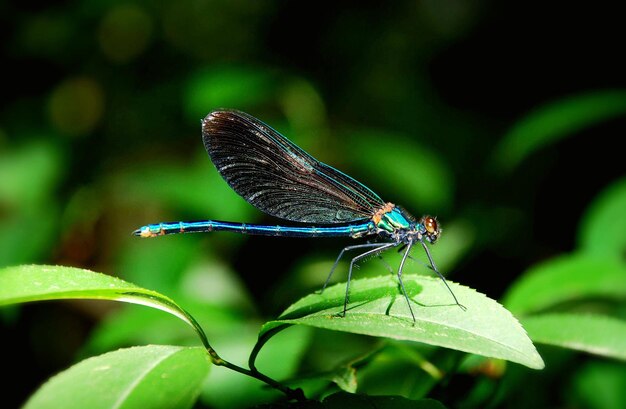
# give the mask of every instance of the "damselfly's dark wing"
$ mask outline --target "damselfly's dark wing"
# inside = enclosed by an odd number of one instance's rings
[[[318,161],[280,134],[259,120],[245,113],[231,110],[218,110],[210,113],[203,121],[202,128],[204,145],[218,171],[231,187],[251,204],[268,214],[292,221],[321,224],[344,223],[371,218],[384,203],[380,197],[364,185],[341,172]]]

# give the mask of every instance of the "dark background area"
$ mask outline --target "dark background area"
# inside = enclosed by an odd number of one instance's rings
[[[625,117],[619,114],[569,133],[567,138],[535,150],[508,171],[497,167],[498,147],[516,125],[546,105],[588,94],[624,90],[624,16],[606,4],[534,3],[513,4],[493,1],[333,2],[183,1],[173,2],[3,2],[0,6],[0,65],[0,231],[0,264],[47,263],[77,266],[116,275],[168,294],[169,285],[186,272],[200,253],[227,266],[249,295],[256,315],[270,319],[302,295],[322,286],[324,271],[305,283],[294,284],[293,274],[313,260],[332,262],[346,240],[244,238],[223,234],[201,237],[167,237],[163,245],[129,236],[136,227],[160,221],[202,219],[276,223],[230,193],[202,150],[199,119],[217,107],[240,109],[259,117],[318,158],[361,180],[387,201],[401,204],[417,217],[425,213],[438,215],[445,231],[440,245],[445,247],[447,223],[461,221],[469,233],[465,248],[448,267],[452,279],[497,299],[517,276],[532,264],[576,248],[579,222],[592,199],[624,172]],[[112,307],[107,304],[47,303],[6,310],[0,318],[3,345],[2,365],[12,382],[1,387],[8,408],[19,404],[46,378],[70,365],[92,330]],[[390,169],[385,165],[394,164],[395,142],[408,156],[415,152],[417,169]],[[420,182],[420,175],[429,175],[431,158],[440,177]],[[436,193],[410,191],[422,182]]]

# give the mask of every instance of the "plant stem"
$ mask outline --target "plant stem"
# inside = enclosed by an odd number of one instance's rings
[[[225,367],[245,375],[255,378],[284,393],[289,400],[305,401],[306,399],[303,392],[300,388],[294,390],[278,382],[254,369],[250,370],[235,365],[221,358],[213,348],[207,343],[206,348],[211,358],[211,361],[216,365]]]
[[[211,346],[205,333],[197,321],[187,312],[177,307],[182,313],[186,319],[192,326],[195,330],[208,353],[213,364],[219,366],[223,366],[230,369],[245,375],[255,378],[284,393],[290,400],[305,401],[306,399],[303,392],[300,388],[294,390],[284,385],[261,373],[252,365],[250,369],[246,369],[233,364],[221,358]]]

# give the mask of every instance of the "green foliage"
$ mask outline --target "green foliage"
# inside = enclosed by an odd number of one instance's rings
[[[341,284],[329,288],[321,295],[310,295],[293,304],[276,320],[265,325],[260,334],[260,338],[281,324],[302,324],[316,327],[395,339],[417,341],[520,363],[535,369],[543,369],[543,362],[516,319],[496,302],[466,287],[450,282],[451,289],[467,309],[463,310],[451,302],[451,295],[437,278],[414,276],[404,276],[403,280],[409,297],[414,301],[413,308],[416,320],[415,325],[394,277],[382,277],[351,281],[350,304],[345,317],[338,317],[342,311],[345,292],[345,286]]]
[[[0,115],[0,329],[6,382],[0,407],[142,407],[246,408],[251,407],[347,407],[414,408],[577,407],[608,409],[626,407],[624,324],[626,320],[626,193],[621,145],[626,107],[620,47],[620,14],[580,7],[578,18],[562,18],[563,8],[546,3],[540,11],[469,2],[415,2],[303,7],[299,2],[181,1],[173,2],[66,2],[29,7],[15,2],[0,5],[6,40],[1,52],[5,80]],[[392,251],[358,264],[354,271],[347,317],[341,318],[348,258],[339,263],[332,286],[317,294],[341,248],[356,241],[260,238],[218,233],[139,240],[129,232],[151,222],[202,219],[283,224],[257,211],[229,188],[210,162],[201,142],[200,119],[215,108],[239,109],[252,113],[322,161],[354,177],[415,216],[436,215],[445,233],[431,251],[440,270],[460,284],[450,283],[466,312],[455,306],[441,280],[414,275],[428,273],[425,254],[415,250],[403,273],[418,322],[413,326],[395,276],[402,255]],[[600,30],[586,24],[598,20]]]
[[[621,262],[603,257],[583,254],[573,254],[558,257],[535,266],[528,271],[512,286],[504,297],[503,304],[514,313],[525,314],[556,306],[562,303],[599,297],[617,300],[626,300],[626,281],[622,280],[626,273],[626,266]]]
[[[167,312],[181,319],[193,328],[204,344],[207,344],[205,334],[193,318],[189,315],[172,300],[154,291],[141,288],[117,278],[85,270],[70,267],[26,265],[17,267],[7,267],[0,271],[0,306],[27,302],[64,299],[91,299],[117,301],[147,306]]]
[[[575,350],[583,351],[593,354],[622,360],[626,360],[626,321],[599,315],[595,315],[567,313],[553,313],[528,317],[523,320],[523,324],[529,335],[535,342],[539,343],[559,346]]]
[[[59,208],[52,198],[62,173],[62,155],[53,145],[43,140],[38,140],[9,152],[0,152],[0,233],[0,266],[16,264],[42,259],[55,237],[56,228],[59,222]],[[37,234],[33,235],[34,230]]]
[[[438,278],[404,274],[404,280],[417,321],[414,325],[395,276],[379,276],[381,265],[371,261],[357,274],[372,277],[352,279],[347,317],[341,317],[346,284],[341,283],[327,288],[323,294],[312,293],[293,304],[277,319],[266,322],[244,316],[254,312],[254,303],[228,266],[222,264],[212,250],[200,258],[201,243],[198,239],[132,242],[117,256],[120,268],[131,280],[175,294],[186,307],[185,311],[170,298],[111,276],[69,267],[28,265],[4,268],[0,273],[0,305],[63,299],[99,299],[146,305],[151,309],[125,308],[101,322],[82,351],[83,356],[105,353],[82,361],[52,378],[31,396],[25,407],[52,407],[74,395],[78,404],[112,406],[86,390],[110,390],[108,397],[124,407],[147,405],[155,407],[189,407],[198,401],[216,408],[241,408],[280,397],[280,389],[293,399],[298,393],[272,379],[288,379],[308,396],[320,396],[318,401],[285,403],[286,407],[344,407],[350,405],[375,404],[381,407],[444,407],[437,401],[422,400],[444,379],[445,372],[491,373],[506,380],[517,375],[500,362],[500,358],[539,370],[545,365],[532,342],[619,360],[626,360],[626,328],[615,303],[621,305],[626,297],[622,218],[623,182],[616,182],[599,195],[587,211],[579,228],[579,250],[534,265],[511,285],[503,298],[503,305],[520,317],[524,328],[501,304],[469,288],[449,281],[450,286],[468,311],[460,310]],[[210,168],[203,152],[190,166],[163,165],[158,170],[137,168],[124,170],[108,181],[108,189],[135,192],[129,203],[147,197],[194,214],[203,215],[207,209],[225,219],[242,220],[253,214],[248,205],[227,188]],[[389,142],[386,152],[396,159],[385,164],[391,173],[381,176],[357,160],[353,165],[365,176],[380,183],[391,180],[392,190],[404,192],[397,183],[407,169],[416,185],[404,191],[420,191],[416,202],[439,208],[451,200],[452,184],[447,169],[435,156],[408,144]],[[476,227],[463,218],[447,223],[445,240],[432,251],[446,271],[463,258],[476,238]],[[607,401],[601,402],[586,388],[586,382],[599,382],[604,373],[591,364],[571,381],[580,399],[595,407],[617,407],[623,400],[612,371],[608,371]],[[5,203],[25,202],[32,209],[43,209],[57,178],[49,176],[47,187],[30,188],[28,182],[4,184]],[[343,332],[347,338],[332,336],[338,354],[323,350],[324,359],[316,359],[316,341],[311,328]],[[314,277],[301,276],[282,287],[283,292],[307,282],[314,285],[323,281],[331,262],[305,263],[315,270]],[[352,142],[356,158],[379,156],[386,159],[385,152],[371,149],[376,142],[362,133]],[[482,405],[494,393],[492,381],[482,379],[465,402],[471,407]],[[79,202],[90,198],[82,194],[66,216],[71,223],[83,223]],[[336,388],[352,393],[399,394],[409,398],[340,394],[320,398]],[[195,345],[198,336],[210,353],[196,347],[153,346],[118,349],[132,344]],[[232,364],[221,359],[209,344],[203,328],[222,353],[239,361]],[[193,326],[195,333],[186,330],[173,319],[164,319],[161,309]],[[476,354],[461,367],[452,350]],[[384,255],[390,266],[398,265],[400,254]],[[383,345],[362,340],[362,335],[387,340]],[[406,384],[399,389],[394,375],[403,372]],[[216,192],[225,199],[216,204],[210,199]],[[259,389],[259,379],[276,389]],[[102,366],[114,369],[89,376]],[[217,365],[207,376],[209,358]],[[250,369],[241,368],[248,352]],[[302,378],[300,366],[309,367],[308,375]],[[415,151],[422,155],[412,168]],[[173,375],[177,382],[164,384]],[[555,359],[547,353],[548,366]],[[154,254],[169,254],[164,260]]]
[[[417,341],[514,361],[538,369],[543,367],[543,362],[515,319],[494,301],[465,287],[450,282],[451,287],[475,315],[465,316],[466,312],[446,303],[447,293],[435,278],[405,276],[406,288],[418,307],[417,326],[412,323],[406,306],[395,308],[394,304],[399,295],[395,280],[384,278],[354,280],[351,295],[355,305],[344,318],[337,317],[337,308],[341,311],[343,288],[340,284],[332,287],[322,295],[310,295],[287,309],[280,320],[265,324],[259,335],[260,342],[254,350],[250,362],[251,370],[236,370],[252,376],[257,373],[255,360],[260,350],[286,324],[301,323],[318,327],[384,337]],[[194,318],[167,297],[106,275],[69,267],[31,265],[0,269],[0,305],[59,299],[100,299],[145,305],[174,315],[193,327],[216,364],[235,369],[231,364],[224,364],[209,345],[202,329]],[[167,350],[163,358],[161,350],[135,353],[130,350],[121,351],[86,360],[49,381],[32,398],[31,405],[56,405],[76,388],[84,391],[90,385],[80,381],[86,377],[103,388],[115,388],[125,398],[124,404],[133,407],[135,398],[141,402],[145,393],[159,402],[164,400],[163,395],[153,395],[150,388],[155,386],[152,377],[161,378],[172,368],[182,366],[188,357],[169,360],[173,351]],[[118,359],[123,360],[128,353],[136,355],[131,363],[137,371],[145,364],[152,372],[127,372],[125,379],[108,372],[101,378],[84,375],[104,365],[115,365]],[[305,345],[302,338],[300,342],[283,344],[268,362],[282,362],[272,371],[284,376],[293,371],[282,357],[286,351],[291,360],[300,354],[290,346]],[[342,374],[336,371],[331,379],[342,388],[355,392],[354,368],[346,367]],[[190,404],[189,393],[196,394],[196,389],[182,389],[165,404]],[[207,400],[219,407],[240,405],[255,395],[247,393],[245,399]],[[228,383],[215,378],[205,393],[229,390]],[[232,396],[247,390],[244,383],[236,390],[231,390]],[[132,393],[126,393],[129,384],[133,386]],[[195,379],[196,374],[192,371],[189,375]],[[145,383],[136,381],[139,376]],[[159,362],[167,359],[167,365]]]
[[[583,129],[615,117],[626,115],[626,93],[622,90],[609,90],[564,98],[538,108],[529,114],[512,127],[501,141],[496,151],[496,161],[501,169],[510,170],[514,168],[524,159],[533,152],[551,143],[572,135]]]
[[[41,408],[140,408],[191,408],[199,394],[201,385],[209,370],[208,358],[203,348],[196,347],[192,348],[153,345],[119,350],[84,360],[50,379],[31,397],[24,407],[28,409]],[[106,394],[95,392],[107,390]]]
[[[591,205],[580,225],[578,239],[581,249],[588,253],[597,254],[601,256],[617,258],[623,258],[626,251],[626,217],[624,217],[624,209],[626,209],[626,178],[621,178],[606,189],[594,201]]]

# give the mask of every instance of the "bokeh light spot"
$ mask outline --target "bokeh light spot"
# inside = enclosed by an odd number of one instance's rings
[[[103,52],[108,59],[116,63],[125,63],[130,61],[135,57],[141,54],[149,45],[152,34],[153,25],[150,16],[140,8],[134,5],[121,5],[111,10],[102,20],[99,29],[99,40],[100,46]]]
[[[53,125],[60,133],[72,136],[81,136],[92,131],[102,117],[104,102],[104,95],[101,86],[91,78],[73,78],[65,81],[58,85],[51,95],[48,106],[49,117]]]

